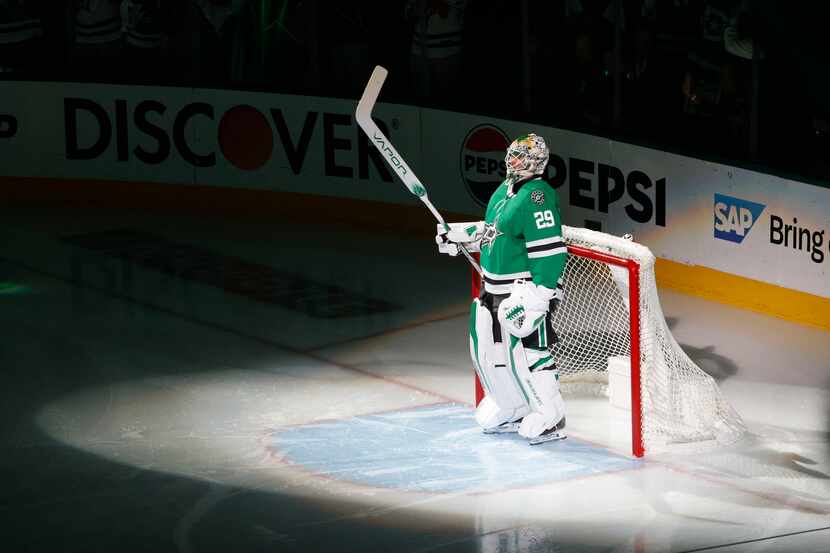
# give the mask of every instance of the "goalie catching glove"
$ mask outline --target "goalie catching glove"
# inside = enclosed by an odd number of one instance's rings
[[[519,338],[524,338],[530,335],[543,323],[548,314],[550,302],[555,294],[555,290],[523,280],[517,280],[512,285],[510,295],[501,302],[498,309],[498,319],[500,323],[510,334]]]
[[[451,256],[457,256],[460,252],[460,246],[466,248],[468,252],[472,252],[479,251],[479,245],[484,229],[484,224],[482,220],[475,222],[449,223],[446,230],[442,224],[437,224],[437,234],[435,240],[438,245],[439,253],[447,254]]]

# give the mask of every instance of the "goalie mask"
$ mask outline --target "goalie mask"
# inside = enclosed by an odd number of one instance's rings
[[[508,178],[515,181],[521,179],[543,174],[549,159],[549,151],[543,138],[535,134],[531,133],[518,138],[511,143],[507,150],[505,161]]]

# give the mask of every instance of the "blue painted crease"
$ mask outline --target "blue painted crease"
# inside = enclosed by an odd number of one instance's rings
[[[292,427],[277,431],[271,435],[271,446],[282,453],[286,459],[312,472],[342,480],[369,486],[415,492],[448,493],[485,493],[538,485],[591,475],[634,468],[642,462],[572,438],[537,446],[529,446],[526,440],[515,434],[483,435],[476,425],[471,408],[451,403]]]

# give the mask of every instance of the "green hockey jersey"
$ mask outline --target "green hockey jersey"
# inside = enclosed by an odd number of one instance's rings
[[[485,218],[485,228],[480,247],[480,256],[485,291],[494,294],[508,294],[513,281],[521,278],[557,291],[558,295],[567,256],[567,250],[562,237],[558,194],[548,183],[540,179],[533,179],[523,184],[515,194],[508,198],[508,181],[503,182],[492,195],[487,207]]]

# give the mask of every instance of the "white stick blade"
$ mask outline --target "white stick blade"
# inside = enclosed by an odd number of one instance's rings
[[[376,66],[369,80],[357,107],[355,115],[358,124],[367,136],[369,140],[381,153],[387,163],[395,172],[411,193],[422,199],[426,199],[427,193],[425,188],[403,158],[392,145],[388,138],[381,131],[372,119],[372,113],[382,86],[388,74],[387,70],[381,66]]]
[[[377,100],[378,96],[388,74],[388,71],[383,67],[378,65],[373,70],[363,94],[357,106],[356,115],[359,124],[366,130],[362,123],[367,120],[371,120],[371,113]]]

